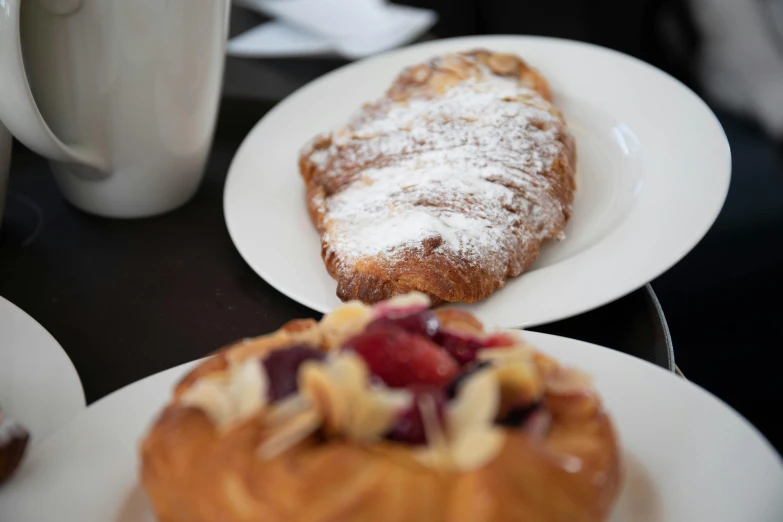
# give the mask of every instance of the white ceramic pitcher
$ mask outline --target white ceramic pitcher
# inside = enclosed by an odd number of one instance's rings
[[[168,211],[186,202],[195,192],[201,180],[214,128],[222,79],[230,0],[1,0],[0,15],[0,119],[22,143],[51,160],[52,169],[63,194],[75,206],[98,215],[121,218],[144,217]]]

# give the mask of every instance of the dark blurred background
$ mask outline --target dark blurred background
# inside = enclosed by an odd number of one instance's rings
[[[472,34],[520,34],[550,36],[585,41],[612,48],[637,57],[666,70],[691,85],[698,42],[698,33],[687,2],[679,0],[636,0],[632,1],[612,0],[402,0],[395,3],[431,8],[439,13],[439,21],[432,32],[440,38]]]
[[[706,56],[712,53],[720,64],[744,51],[733,46],[733,41],[748,42],[753,34],[729,33],[726,27],[741,26],[737,13],[765,21],[763,38],[771,51],[756,68],[765,76],[758,79],[740,67],[735,74],[744,76],[746,87],[734,94],[757,103],[757,114],[783,110],[783,106],[762,104],[754,95],[754,86],[780,78],[777,72],[783,68],[783,39],[780,32],[783,2],[754,0],[705,0],[689,2],[676,0],[410,0],[402,3],[436,9],[441,19],[432,31],[437,37],[499,33],[545,35],[586,41],[616,49],[653,64],[681,80],[707,100],[720,119],[730,142],[733,158],[731,187],[723,211],[703,241],[677,265],[653,282],[671,329],[677,363],[687,377],[709,390],[741,412],[764,433],[779,450],[783,452],[783,426],[778,417],[783,408],[783,387],[778,352],[783,345],[783,307],[779,305],[783,290],[783,153],[780,137],[752,113],[740,116],[735,106],[710,94],[722,85],[712,85],[713,77],[704,73]],[[703,19],[717,21],[712,26],[699,22]]]

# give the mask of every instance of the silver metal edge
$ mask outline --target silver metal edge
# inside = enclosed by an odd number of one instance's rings
[[[645,288],[651,298],[662,327],[667,351],[668,366],[671,371],[679,374],[684,377],[676,364],[675,360],[671,335],[663,310],[657,297],[650,283],[647,283]]]

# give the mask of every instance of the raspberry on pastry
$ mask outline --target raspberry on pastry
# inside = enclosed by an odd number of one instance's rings
[[[587,377],[530,348],[516,333],[487,331],[470,313],[447,310],[429,311],[427,296],[413,293],[371,307],[352,302],[324,316],[320,322],[295,323],[269,335],[230,345],[186,376],[140,446],[142,483],[161,522],[255,521],[350,522],[377,520],[416,522],[605,521],[618,491],[621,465],[617,440],[611,423]],[[469,359],[453,349],[453,335],[469,348]]]

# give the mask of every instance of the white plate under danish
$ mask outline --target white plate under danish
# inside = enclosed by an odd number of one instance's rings
[[[65,352],[53,337],[36,321],[12,303],[0,296],[0,409],[26,426],[32,434],[31,444],[36,445],[71,419],[85,408],[85,400],[80,379],[73,365]]]
[[[619,432],[626,468],[625,482],[611,521],[660,522],[766,522],[783,519],[783,462],[767,441],[743,418],[706,391],[654,365],[616,351],[570,339],[532,332],[525,335],[536,348],[595,376],[595,384]],[[154,522],[154,517],[138,482],[137,444],[181,377],[194,363],[189,363],[134,383],[94,404],[71,423],[32,451],[26,464],[17,476],[0,488],[0,520],[19,522]]]
[[[341,303],[335,294],[336,283],[328,274],[321,259],[319,237],[309,220],[297,164],[299,148],[313,136],[345,122],[361,103],[379,97],[402,68],[439,54],[481,48],[516,53],[544,74],[577,142],[578,156],[577,189],[572,218],[563,241],[545,243],[539,259],[531,268],[484,301],[468,306],[477,317],[509,327],[528,326],[554,321],[595,308],[639,288],[675,264],[696,245],[711,226],[723,204],[729,186],[731,163],[728,143],[719,122],[702,100],[672,77],[634,58],[589,44],[540,37],[494,36],[451,39],[417,45],[346,66],[305,86],[278,105],[257,124],[242,144],[231,165],[224,195],[225,216],[232,240],[248,264],[273,287],[295,300],[318,311],[325,312]]]

